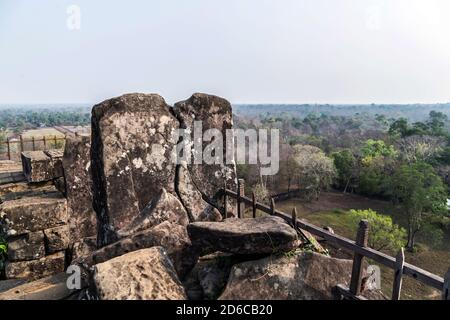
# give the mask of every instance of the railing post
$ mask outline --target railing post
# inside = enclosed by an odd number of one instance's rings
[[[275,202],[273,198],[271,198],[270,203],[270,215],[275,215]]]
[[[7,141],[7,146],[8,160],[11,160],[11,156],[10,145],[10,139],[8,136]]]
[[[450,300],[450,268],[449,268],[446,274],[444,279],[444,283],[442,295],[442,299],[445,300]]]
[[[392,296],[392,300],[400,300],[402,283],[403,270],[404,266],[405,259],[404,250],[405,249],[401,248],[396,257],[396,263],[394,271],[394,279]]]
[[[54,135],[54,149],[57,149],[57,137],[58,136]]]
[[[292,225],[294,228],[295,229],[296,229],[297,223],[297,210],[295,206],[292,211]]]
[[[23,136],[22,135],[18,136],[20,137],[20,142],[21,150],[19,151],[23,152],[24,151],[24,147]]]
[[[364,256],[355,252],[354,254],[352,272],[350,286],[350,293],[355,296],[360,295],[361,291],[361,284],[362,280],[363,268]],[[358,232],[357,233],[356,244],[362,247],[366,247],[368,242],[368,220],[361,220],[359,224]]]
[[[228,196],[226,190],[227,192],[227,187],[226,178],[224,181],[224,206],[223,204],[224,212],[224,217],[225,219],[228,218]]]
[[[245,204],[242,200],[241,198],[245,195],[245,180],[243,179],[238,179],[238,201],[237,206],[238,214],[238,218],[242,218],[245,208]]]
[[[44,134],[43,138],[44,146],[44,150],[47,150],[47,144],[46,137]]]
[[[256,196],[254,190],[252,193],[252,206],[253,218],[256,218],[256,213],[257,209],[256,204]]]
[[[35,144],[35,138],[36,137],[32,136],[32,147],[33,151],[36,151]]]

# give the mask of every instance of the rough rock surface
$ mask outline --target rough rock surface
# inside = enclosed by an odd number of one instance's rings
[[[197,129],[202,133],[209,129],[217,129],[222,135],[222,151],[224,161],[219,164],[207,164],[204,162],[197,164],[193,162],[187,164],[188,173],[182,173],[185,183],[179,185],[179,193],[182,203],[191,210],[190,214],[195,218],[204,210],[204,203],[198,203],[190,208],[187,204],[193,198],[197,199],[200,197],[208,203],[219,209],[223,213],[223,202],[222,198],[218,192],[223,187],[226,179],[228,188],[236,189],[236,172],[234,159],[230,159],[232,163],[225,162],[226,148],[226,130],[231,129],[233,125],[231,104],[226,99],[211,95],[196,93],[187,100],[179,102],[174,105],[174,111],[181,124],[181,128],[190,130],[191,134],[191,140],[193,149],[197,143],[202,146],[203,151],[212,141],[206,141],[196,140],[196,131],[195,121],[201,121],[201,128]],[[192,158],[194,162],[196,155],[192,150]],[[201,140],[201,135],[197,135]]]
[[[97,249],[97,245],[96,236],[92,236],[94,237],[88,237],[84,238],[77,242],[73,243],[72,247],[71,248],[71,259],[74,260],[81,260],[87,257],[93,252]]]
[[[132,234],[157,225],[165,221],[185,226],[190,222],[186,211],[176,196],[169,193],[163,188],[158,195],[147,205],[137,217],[124,228],[118,231],[119,237],[127,236]]]
[[[52,171],[53,180],[60,177],[63,177],[64,174],[62,162],[62,158],[64,153],[64,150],[57,149],[53,149],[51,150],[47,150],[43,152],[51,159],[53,173]]]
[[[68,225],[60,226],[44,230],[45,242],[45,247],[47,254],[50,254],[67,249],[70,243],[69,234],[69,229]]]
[[[54,167],[51,158],[42,151],[24,151],[21,155],[22,162],[23,168],[23,172],[28,182],[39,182],[48,181],[53,179]]]
[[[91,159],[93,182],[93,204],[98,217],[99,225],[98,243],[103,246],[116,240],[115,232],[123,228],[139,214],[156,195],[164,188],[169,192],[174,192],[175,171],[174,158],[174,152],[177,141],[176,131],[179,127],[179,123],[162,97],[155,94],[127,94],[104,102],[95,106],[92,111],[92,134]]]
[[[187,229],[193,245],[201,250],[202,254],[218,251],[239,254],[269,254],[291,250],[295,248],[300,244],[295,230],[281,218],[272,216],[252,219],[236,219],[234,218],[226,219],[222,222],[197,222],[189,224]]]
[[[101,300],[183,300],[187,298],[184,290],[177,276],[172,264],[165,251],[162,247],[153,247],[132,252],[126,254],[96,265],[94,268],[94,282],[98,296]]]
[[[159,246],[164,248],[173,262],[176,271],[180,278],[183,278],[187,272],[191,270],[197,261],[198,256],[191,246],[190,240],[187,234],[186,227],[178,224],[172,224],[168,220],[154,227],[141,231],[121,240],[101,248],[93,252],[84,258],[74,262],[83,264],[88,267],[108,260],[121,255],[138,250],[151,247]]]
[[[14,183],[24,181],[26,180],[23,171],[22,165],[23,164],[8,160],[1,160],[0,163],[0,185],[5,184]]]
[[[97,234],[97,229],[96,214],[92,206],[92,181],[90,173],[90,136],[67,136],[66,141],[64,155],[62,161],[64,169],[65,183],[65,189],[68,205],[68,221],[70,229],[70,241],[76,242],[86,237],[90,237]]]
[[[37,232],[33,232],[9,238],[8,241],[8,261],[14,261],[33,260],[41,258],[45,255],[44,238],[44,234],[41,230]]]
[[[25,182],[11,183],[0,185],[0,202],[11,200],[15,200],[23,197],[36,195],[48,193],[55,192],[57,191],[52,182],[48,181],[46,182],[29,184]]]
[[[220,298],[222,300],[241,300],[245,299],[256,300],[327,300],[336,298],[334,288],[337,284],[342,284],[348,286],[351,276],[352,264],[352,260],[342,260],[328,257],[317,253],[309,252],[303,252],[291,257],[278,257],[270,256],[261,260],[245,262],[233,266],[227,286]]]
[[[44,277],[59,273],[64,271],[65,263],[65,256],[64,252],[59,252],[52,255],[46,256],[42,258],[37,260],[14,262],[8,262],[5,269],[6,279],[22,279],[33,280]]]
[[[0,293],[0,300],[60,300],[68,298],[75,290],[68,289],[66,282],[68,276],[64,273],[61,273],[28,283],[21,283],[11,288]]]
[[[19,235],[42,230],[58,226],[67,223],[67,200],[58,192],[32,197],[28,197],[6,202],[0,204],[0,222],[8,236]]]

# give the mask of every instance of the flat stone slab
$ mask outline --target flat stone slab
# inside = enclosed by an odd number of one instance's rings
[[[31,184],[24,182],[15,183],[11,183],[0,185],[0,202],[20,199],[26,197],[36,196],[44,194],[53,193],[58,191],[50,180],[49,182],[35,183]]]
[[[98,296],[102,300],[183,300],[187,299],[184,289],[176,274],[173,265],[163,247],[152,247],[152,248],[135,251],[115,258],[94,266],[94,283]]]
[[[23,198],[17,200],[7,201],[0,205],[0,223],[6,232],[8,236],[14,236],[56,227],[67,223],[67,202],[61,193],[57,192],[39,196]]]
[[[0,300],[59,300],[66,299],[76,291],[68,289],[66,283],[68,276],[64,273],[58,273],[58,274],[28,283],[24,283],[20,280],[5,280],[10,282],[14,285],[3,291],[0,289]],[[1,289],[1,283],[4,281],[0,281],[0,287]]]
[[[25,176],[24,176],[21,162],[16,162],[7,160],[5,161],[0,161],[0,185],[23,181],[25,180]]]
[[[56,274],[64,271],[65,263],[65,252],[58,252],[58,253],[48,256],[42,258],[37,260],[14,262],[8,262],[5,269],[6,279],[21,279],[34,280]]]
[[[233,218],[227,219],[222,222],[197,222],[189,224],[187,228],[193,245],[201,250],[202,254],[218,251],[239,254],[269,254],[289,251],[297,247],[300,243],[297,236],[297,232],[281,218],[272,216],[252,219],[239,219]]]

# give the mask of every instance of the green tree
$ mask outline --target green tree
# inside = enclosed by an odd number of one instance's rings
[[[361,148],[361,151],[364,159],[367,159],[364,161],[370,161],[371,159],[383,156],[384,157],[393,157],[396,155],[396,151],[392,145],[388,146],[386,145],[384,141],[380,140],[378,140],[368,139]]]
[[[416,234],[420,231],[424,224],[424,213],[440,214],[446,211],[447,190],[439,176],[435,174],[433,167],[428,164],[422,162],[418,162],[411,165],[403,165],[398,168],[387,184],[387,192],[391,197],[393,201],[401,206],[407,219],[408,227],[408,241],[406,247],[410,251],[414,250]]]
[[[402,247],[406,238],[406,230],[393,223],[392,218],[389,216],[380,214],[370,209],[365,210],[350,210],[349,213],[353,222],[352,225],[356,231],[359,221],[364,219],[369,221],[369,236],[368,243],[370,247],[376,250],[385,250],[396,251],[401,247]]]
[[[331,155],[333,159],[336,168],[338,180],[338,184],[343,188],[343,192],[345,193],[351,181],[355,175],[355,170],[357,166],[357,160],[353,154],[350,149],[344,149],[337,152],[335,152]]]

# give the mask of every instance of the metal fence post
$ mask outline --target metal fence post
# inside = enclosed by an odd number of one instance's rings
[[[36,151],[35,142],[35,138],[36,137],[32,136],[32,147],[33,151]]]
[[[274,198],[271,198],[270,203],[270,215],[275,215],[275,203]]]
[[[404,266],[405,259],[404,250],[405,249],[401,248],[396,257],[396,263],[394,271],[394,279],[392,296],[392,300],[400,300],[402,283],[403,270]]]
[[[21,150],[19,151],[23,152],[24,151],[24,147],[23,136],[22,135],[18,136],[20,137],[20,144]]]
[[[292,225],[295,229],[297,225],[297,210],[295,206],[292,211]]]
[[[359,295],[361,292],[361,288],[363,269],[364,256],[355,252],[354,254],[352,272],[350,286],[350,293],[355,296]],[[368,229],[369,225],[367,220],[361,220],[359,224],[356,241],[357,246],[366,247],[368,243]]]

